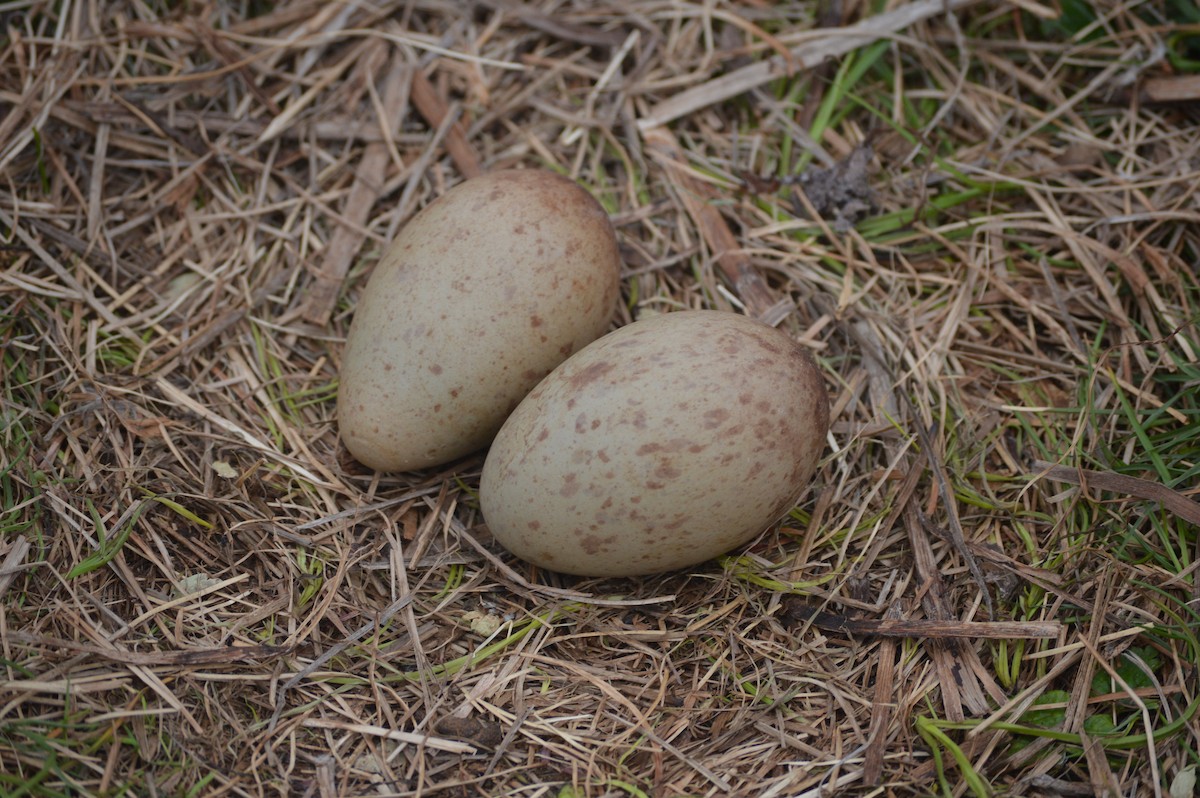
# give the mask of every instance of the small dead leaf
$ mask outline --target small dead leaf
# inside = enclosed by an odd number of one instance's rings
[[[226,479],[236,479],[238,475],[237,470],[227,462],[218,460],[212,463],[212,468],[217,475]]]
[[[485,637],[489,636],[495,632],[503,622],[499,616],[492,614],[487,614],[477,611],[468,611],[461,618],[468,623],[472,631]]]
[[[386,772],[384,766],[378,757],[373,753],[368,752],[360,755],[354,762],[354,769],[366,773],[373,775],[382,775]]]
[[[1073,169],[1080,170],[1099,165],[1103,158],[1103,152],[1095,146],[1085,142],[1072,142],[1063,149],[1057,160],[1062,165]]]
[[[404,513],[401,519],[401,535],[404,541],[408,542],[414,540],[417,534],[420,519],[418,513],[414,510],[410,509]]]
[[[142,440],[155,440],[164,438],[164,426],[174,423],[169,419],[162,416],[152,416],[150,417],[131,417],[123,419],[128,430]]]
[[[196,172],[182,176],[162,198],[163,203],[175,206],[180,213],[187,213],[200,185],[200,181]]]
[[[167,285],[165,293],[165,298],[172,302],[178,300],[195,287],[201,282],[201,278],[198,274],[189,271],[178,275],[170,280]]]
[[[801,175],[798,181],[810,203],[819,215],[831,223],[835,231],[844,232],[850,229],[860,220],[875,211],[876,206],[869,178],[869,165],[875,153],[871,144],[865,143],[856,148],[843,160],[828,168],[810,168]],[[797,212],[803,215],[804,207],[798,207]]]
[[[220,583],[220,580],[203,573],[195,573],[182,578],[174,585],[174,591],[177,596],[193,594]]]
[[[487,747],[493,747],[499,744],[503,738],[503,733],[499,724],[489,720],[480,720],[474,717],[462,718],[451,716],[440,718],[434,725],[435,733],[447,737],[463,740]]]
[[[1191,765],[1179,770],[1172,781],[1169,791],[1171,798],[1192,798],[1196,795],[1197,773],[1197,765]]]

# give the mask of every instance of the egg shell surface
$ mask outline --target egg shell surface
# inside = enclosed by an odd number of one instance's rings
[[[587,191],[569,179],[544,170],[506,170],[471,179],[451,189],[411,219],[388,248],[361,295],[344,350],[338,398],[340,436],[351,454],[366,466],[385,471],[411,470],[443,464],[487,445],[520,399],[561,361],[607,331],[619,294],[620,258],[613,228],[605,211]]]
[[[482,515],[497,540],[518,557],[551,570],[586,576],[630,576],[693,566],[748,542],[791,509],[808,484],[820,458],[829,424],[828,400],[819,370],[808,351],[781,331],[737,314],[715,311],[681,311],[637,321],[594,342],[562,364],[535,388],[508,419],[492,444],[482,473],[480,495]]]

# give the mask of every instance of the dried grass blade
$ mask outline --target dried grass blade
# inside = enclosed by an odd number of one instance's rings
[[[1157,482],[1111,472],[1072,468],[1041,461],[1033,461],[1032,468],[1040,477],[1085,487],[1091,486],[1098,489],[1127,495],[1158,503],[1178,517],[1192,524],[1200,526],[1200,504],[1178,492]]]
[[[980,590],[990,618],[995,618],[996,614],[990,591],[979,565],[967,544],[959,516],[956,498],[940,462],[934,454],[932,437],[919,421],[917,427],[922,446],[926,450],[929,467],[934,477],[948,520],[947,534],[953,547],[966,563],[972,576]],[[922,521],[927,520],[922,514]]]
[[[338,730],[378,737],[402,743],[414,744],[429,749],[468,755],[476,753],[477,749],[467,744],[439,737],[393,729],[388,729],[370,724],[350,723],[319,718],[307,718],[300,724],[307,728]]]
[[[238,322],[287,284],[291,277],[288,270],[280,270],[267,283],[252,294],[247,305],[230,309],[223,312],[202,328],[141,370],[145,374],[154,374],[159,377],[164,377],[188,361],[191,356],[200,351],[218,338],[229,328]]]
[[[584,25],[574,24],[557,20],[553,16],[536,11],[519,2],[502,2],[502,0],[478,0],[479,4],[498,12],[509,15],[522,24],[565,41],[573,41],[595,47],[617,47],[626,39],[626,33],[620,30],[603,30]]]
[[[874,712],[872,714],[867,746],[864,757],[863,777],[866,784],[877,784],[881,775],[887,746],[888,729],[894,704],[893,690],[896,666],[895,658],[896,644],[891,638],[885,638],[879,646],[877,664],[875,668]],[[899,619],[900,609],[899,604],[893,604],[886,614],[884,621]]]
[[[978,0],[918,0],[889,12],[868,18],[850,26],[833,29],[826,28],[816,31],[813,39],[791,50],[789,59],[778,55],[727,74],[685,91],[653,107],[648,114],[638,121],[638,126],[644,131],[663,125],[707,106],[730,98],[792,72],[798,63],[801,68],[822,63],[825,59],[839,56],[884,37],[890,36],[916,23],[942,13],[949,13]]]
[[[746,307],[747,315],[758,319],[771,314],[777,302],[773,293],[751,264],[719,210],[708,201],[711,192],[704,183],[696,178],[684,167],[685,158],[678,142],[670,132],[664,129],[645,130],[643,135],[648,149],[664,169],[666,174],[709,247],[723,272]]]
[[[978,660],[978,654],[970,648],[950,643],[930,646],[930,654],[938,673],[942,689],[943,703],[948,719],[956,721],[964,720],[963,705],[964,700],[973,713],[981,715],[991,710],[977,676],[984,669],[964,660]],[[934,620],[952,620],[952,614],[946,602],[944,584],[917,508],[910,504],[905,513],[905,521],[919,583],[930,585],[923,598],[927,615]],[[995,684],[987,684],[987,692],[1002,701],[1003,694]]]
[[[897,617],[886,617],[882,619],[850,618],[794,603],[787,611],[789,621],[806,621],[821,629],[834,632],[893,638],[950,639],[1055,639],[1061,632],[1063,627],[1058,621],[990,621],[984,622],[932,619],[905,619]]]
[[[259,661],[281,656],[290,650],[284,647],[264,645],[234,646],[141,652],[118,648],[114,646],[107,647],[16,631],[9,631],[6,636],[14,643],[48,648],[63,652],[94,655],[104,659],[133,667],[173,666],[180,667],[206,666]]]
[[[396,600],[383,611],[379,616],[362,625],[336,644],[332,646],[299,671],[293,675],[280,687],[276,696],[276,707],[270,719],[269,728],[274,730],[286,706],[283,699],[286,693],[327,662],[372,631],[384,626],[390,618],[413,601],[414,597],[411,593]]]
[[[388,131],[398,132],[407,108],[407,94],[411,69],[399,55],[394,55],[383,89],[383,109],[388,118],[379,120],[385,138],[367,145],[358,168],[342,214],[352,225],[341,224],[336,229],[322,261],[321,269],[311,288],[310,296],[304,316],[307,321],[322,326],[328,324],[346,275],[363,239],[360,229],[365,226],[371,210],[383,187],[382,181],[390,156]]]
[[[13,540],[3,562],[0,566],[0,600],[5,595],[15,575],[25,567],[25,559],[32,545],[24,535],[17,535]]]
[[[437,93],[433,86],[420,70],[413,70],[410,90],[412,102],[422,116],[433,129],[439,128],[447,118],[450,109]],[[462,175],[466,178],[476,177],[484,173],[480,160],[468,141],[460,121],[454,120],[446,132],[444,143],[449,154]]]
[[[209,409],[163,378],[157,378],[155,384],[166,398],[172,402],[183,406],[237,437],[255,450],[264,454],[281,463],[316,486],[329,488],[330,484],[292,458],[285,455],[263,441],[258,439],[242,427]]]
[[[74,298],[86,304],[106,322],[111,329],[120,331],[128,336],[131,341],[136,341],[140,338],[133,333],[113,314],[111,310],[97,299],[94,294],[83,287],[72,273],[55,258],[9,214],[0,208],[0,224],[12,231],[21,242],[26,246],[75,294]]]

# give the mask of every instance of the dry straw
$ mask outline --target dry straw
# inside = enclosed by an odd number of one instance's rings
[[[10,0],[0,10],[0,794],[683,796],[1184,794],[1197,766],[1199,364],[1197,358],[1200,149],[1194,4],[1059,0],[904,3],[628,0],[183,3]],[[510,166],[555,168],[588,186],[614,217],[626,262],[619,325],[648,312],[710,307],[761,316],[812,347],[826,376],[836,418],[814,488],[786,520],[743,551],[687,572],[629,581],[571,580],[522,565],[490,541],[475,504],[480,455],[423,474],[371,474],[339,447],[334,409],[341,345],[359,293],[385,245],[415,211],[470,174]]]

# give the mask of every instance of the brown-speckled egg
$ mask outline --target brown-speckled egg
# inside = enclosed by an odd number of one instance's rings
[[[487,445],[520,399],[556,366],[607,330],[618,298],[620,261],[613,228],[604,210],[586,190],[567,178],[542,170],[511,170],[492,173],[463,182],[421,211],[401,230],[374,271],[360,299],[344,351],[338,400],[339,431],[348,451],[362,463],[380,470],[411,470],[443,464]]]
[[[824,447],[829,421],[828,402],[821,375],[808,351],[783,332],[740,315],[714,311],[686,311],[657,316],[628,325],[592,343],[558,367],[519,405],[496,436],[483,468],[480,496],[482,515],[498,541],[517,556],[547,569],[587,576],[629,576],[692,566],[748,542],[791,509],[810,481]]]

